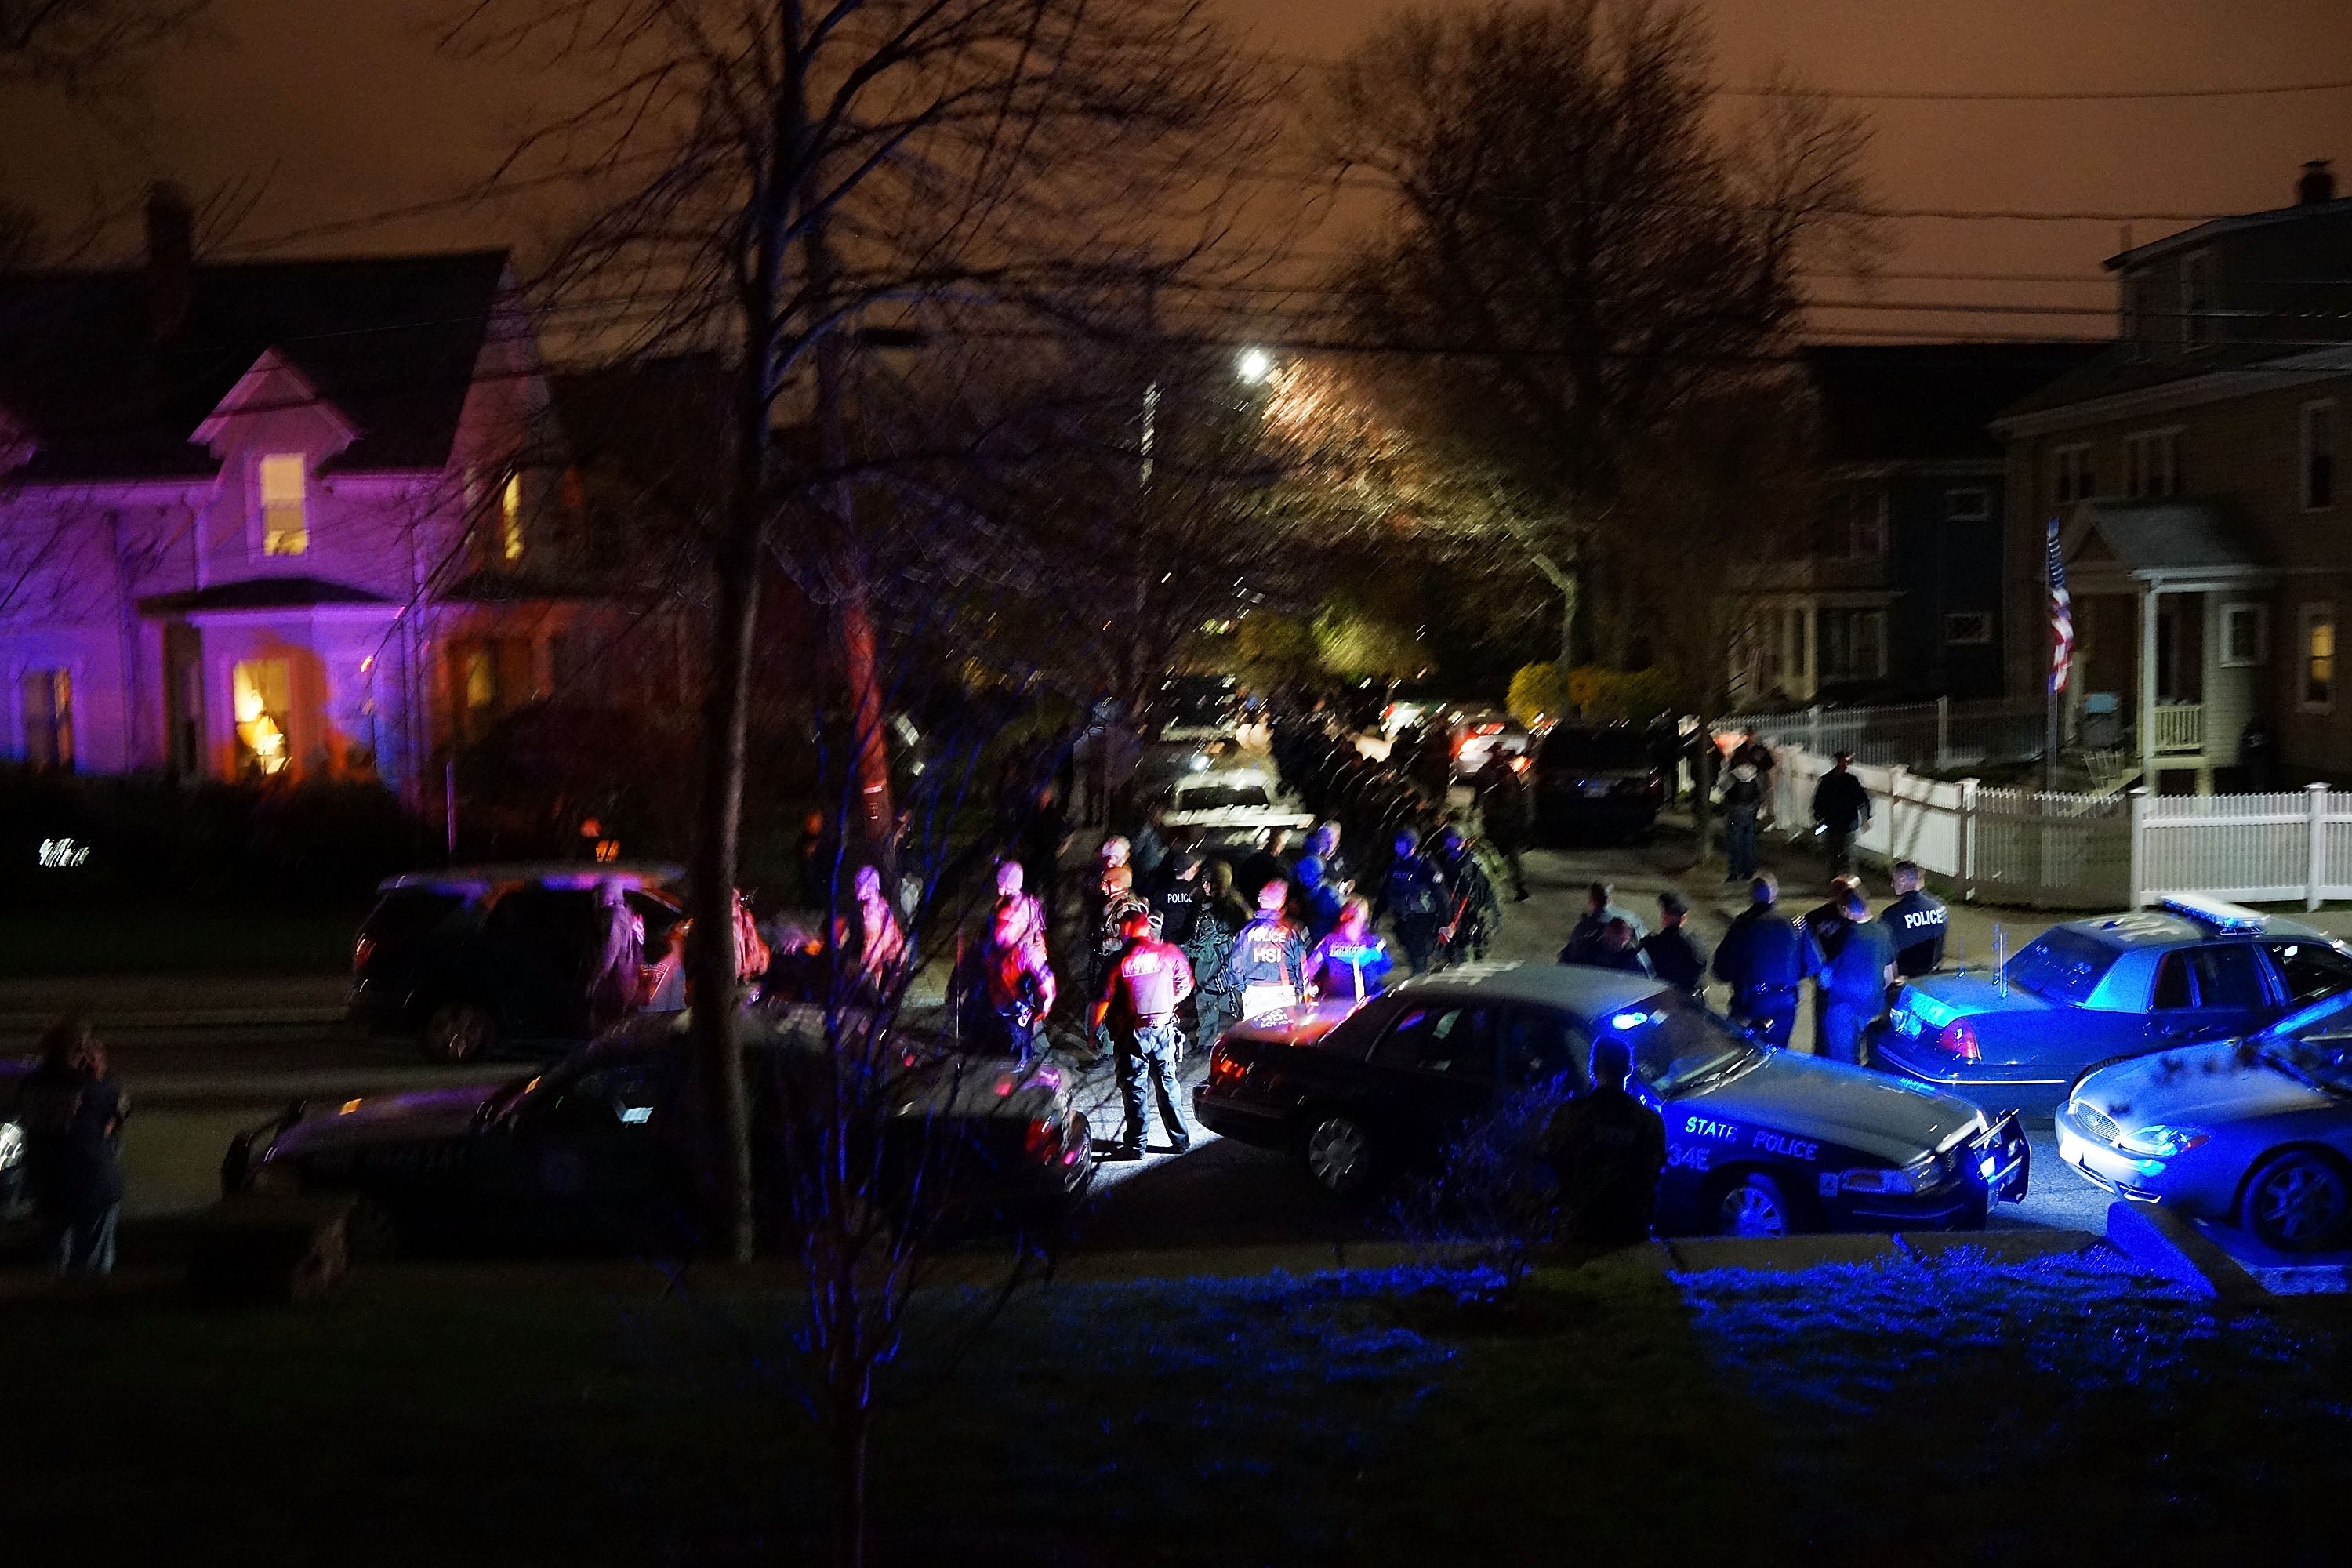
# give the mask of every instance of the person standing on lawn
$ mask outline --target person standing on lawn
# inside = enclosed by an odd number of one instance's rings
[[[129,1112],[129,1100],[110,1077],[104,1047],[86,1021],[70,1017],[50,1027],[42,1037],[40,1062],[22,1085],[16,1113],[25,1139],[26,1182],[42,1228],[45,1258],[61,1274],[110,1275],[115,1264],[116,1233],[125,1187],[118,1153],[120,1130]]]
[[[1192,970],[1181,950],[1151,935],[1152,917],[1148,907],[1139,902],[1129,907],[1120,927],[1126,942],[1093,1009],[1093,1022],[1098,1030],[1107,1029],[1114,1044],[1116,1071],[1124,1110],[1124,1132],[1113,1156],[1124,1160],[1141,1158],[1145,1144],[1145,1100],[1142,1080],[1148,1074],[1162,1126],[1174,1153],[1187,1151],[1191,1137],[1178,1108],[1174,1073],[1183,1042],[1176,1009],[1195,987]]]

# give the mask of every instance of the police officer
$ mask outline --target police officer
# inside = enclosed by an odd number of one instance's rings
[[[1415,828],[1403,827],[1393,837],[1394,858],[1384,885],[1381,900],[1392,917],[1399,943],[1404,951],[1412,973],[1419,974],[1428,972],[1450,909],[1444,873],[1420,851],[1421,836]]]
[[[1592,1089],[1556,1112],[1545,1134],[1546,1154],[1558,1180],[1562,1239],[1629,1246],[1647,1238],[1653,1223],[1657,1188],[1667,1157],[1662,1117],[1625,1088],[1632,1058],[1624,1040],[1605,1035],[1591,1047]]]
[[[1297,881],[1297,911],[1306,927],[1307,941],[1319,942],[1339,925],[1345,900],[1342,890],[1329,879],[1322,859],[1312,854],[1302,857],[1294,868]]]
[[[1706,977],[1706,958],[1685,924],[1689,908],[1687,900],[1676,889],[1668,889],[1658,896],[1662,925],[1639,944],[1655,976],[1695,996],[1702,994]]]
[[[1746,1023],[1768,1044],[1786,1047],[1792,1033],[1803,980],[1820,971],[1822,959],[1808,933],[1777,908],[1777,883],[1769,874],[1759,874],[1750,884],[1750,907],[1734,919],[1716,953],[1712,973],[1732,988],[1728,1012],[1733,1020]]]
[[[1628,926],[1637,945],[1646,936],[1646,930],[1637,917],[1613,903],[1613,889],[1604,881],[1590,884],[1587,904],[1559,956],[1559,963],[1601,964],[1601,942],[1611,921],[1622,921]]]
[[[1866,902],[1858,888],[1846,891],[1842,908],[1849,929],[1835,958],[1830,961],[1822,973],[1820,995],[1822,1054],[1832,1060],[1861,1066],[1867,1026],[1885,1013],[1886,988],[1895,973],[1893,940],[1885,924],[1870,920]]]
[[[1528,833],[1530,809],[1526,788],[1512,760],[1497,746],[1473,779],[1483,835],[1503,858],[1516,901],[1525,901],[1528,897],[1521,852]]]
[[[1435,860],[1453,889],[1447,925],[1440,929],[1444,958],[1449,963],[1485,959],[1493,932],[1500,920],[1500,904],[1492,881],[1478,858],[1476,851],[1458,828],[1449,825],[1438,832]]]
[[[1385,987],[1392,963],[1380,937],[1370,930],[1368,901],[1359,898],[1347,899],[1334,929],[1318,942],[1307,959],[1307,969],[1318,1000],[1363,1001],[1379,994]]]
[[[1128,909],[1121,926],[1126,943],[1092,1009],[1096,1027],[1107,1028],[1115,1046],[1115,1065],[1125,1116],[1123,1134],[1111,1157],[1122,1160],[1140,1159],[1144,1146],[1145,1107],[1142,1079],[1148,1072],[1162,1125],[1173,1152],[1181,1153],[1189,1148],[1190,1136],[1179,1110],[1175,1090],[1175,1066],[1183,1041],[1176,1008],[1195,987],[1192,970],[1181,950],[1151,935],[1151,915],[1140,902]]]
[[[1859,879],[1849,874],[1832,878],[1826,900],[1802,916],[1803,928],[1815,945],[1824,966],[1834,962],[1852,928],[1844,913],[1845,900],[1862,888]],[[1814,1052],[1826,1058],[1832,1053],[1826,1023],[1828,1011],[1827,968],[1815,975],[1814,1018]]]
[[[1187,847],[1171,851],[1147,898],[1160,921],[1160,937],[1181,947],[1188,947],[1204,895],[1202,881],[1203,858],[1197,848]]]
[[[1287,884],[1276,878],[1260,889],[1258,913],[1234,935],[1226,965],[1226,973],[1240,997],[1239,1017],[1246,1019],[1299,1002],[1307,985],[1306,946],[1302,932],[1285,917]]]
[[[1895,969],[1899,976],[1909,978],[1933,973],[1942,963],[1949,914],[1946,903],[1924,889],[1921,869],[1911,860],[1896,861],[1892,869],[1892,882],[1896,897],[1879,916],[1894,942]]]
[[[1852,753],[1842,750],[1836,753],[1832,770],[1822,777],[1816,786],[1811,807],[1812,816],[1824,838],[1824,851],[1832,875],[1846,873],[1851,868],[1851,845],[1855,834],[1868,826],[1872,815],[1868,793],[1859,778],[1851,772]]]

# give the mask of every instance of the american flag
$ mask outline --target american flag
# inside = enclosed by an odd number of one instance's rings
[[[2075,639],[2070,596],[2066,586],[2060,546],[2058,520],[2053,516],[2047,529],[2047,570],[2050,626],[2053,637],[2048,687],[2052,693],[2063,692],[2067,685]]]

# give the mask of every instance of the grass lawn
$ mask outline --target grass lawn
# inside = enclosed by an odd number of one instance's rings
[[[2125,1542],[2162,1542],[2168,1560],[2221,1561],[2333,1535],[2347,1386],[2335,1312],[2221,1321],[2159,1288],[2077,1259],[1998,1268],[1969,1262],[1669,1279],[1608,1259],[1510,1289],[1473,1276],[1389,1275],[1053,1286],[1025,1297],[943,1381],[927,1334],[910,1353],[875,1458],[881,1561],[1043,1564],[2090,1560]],[[824,1467],[799,1411],[767,1384],[776,1343],[756,1285],[715,1285],[684,1304],[625,1268],[432,1267],[362,1271],[339,1300],[315,1310],[199,1312],[157,1298],[24,1299],[0,1307],[12,1442],[0,1536],[29,1561],[58,1561],[70,1544],[123,1562],[783,1563],[823,1560]],[[950,1323],[961,1299],[942,1293],[924,1321]]]
[[[368,907],[364,902],[341,909],[279,910],[262,906],[207,907],[155,902],[102,909],[70,906],[0,910],[0,976],[219,973],[295,973],[349,970],[352,939]]]

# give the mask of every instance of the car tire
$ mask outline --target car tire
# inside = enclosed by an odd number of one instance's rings
[[[2324,1153],[2311,1150],[2291,1150],[2266,1160],[2247,1183],[2242,1207],[2247,1228],[2267,1245],[2287,1253],[2308,1252],[2326,1247],[2343,1234],[2352,1205],[2352,1183],[2342,1165]]]
[[[436,1008],[426,1020],[423,1034],[423,1050],[427,1058],[439,1063],[457,1064],[477,1061],[488,1055],[497,1043],[496,1019],[486,1006],[470,1002],[452,1002]]]
[[[1799,1215],[1784,1185],[1769,1173],[1757,1169],[1742,1172],[1718,1188],[1711,1211],[1717,1233],[1727,1237],[1772,1237],[1793,1234],[1801,1228]]]
[[[1355,1116],[1335,1110],[1318,1110],[1307,1114],[1297,1145],[1298,1155],[1311,1179],[1328,1194],[1345,1199],[1359,1197],[1374,1186],[1379,1172],[1376,1150],[1369,1131]]]

